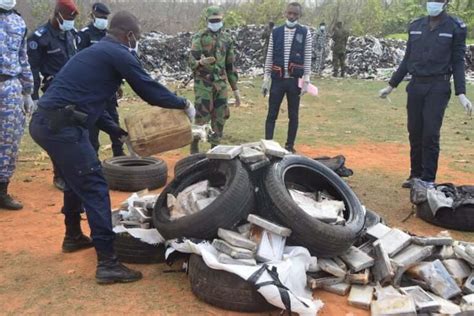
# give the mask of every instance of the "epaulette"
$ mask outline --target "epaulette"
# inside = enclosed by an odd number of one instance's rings
[[[420,20],[424,18],[425,17],[420,17],[416,18],[410,21],[410,25],[411,24]]]
[[[458,17],[450,16],[450,17],[455,23],[457,25],[461,28],[463,29],[467,27],[465,23]]]
[[[42,36],[47,32],[47,28],[45,26],[41,26],[41,27],[37,29],[34,33],[37,37],[41,37]]]
[[[86,28],[85,26],[82,30],[81,28],[81,32],[84,32],[90,29],[89,28],[87,25]]]

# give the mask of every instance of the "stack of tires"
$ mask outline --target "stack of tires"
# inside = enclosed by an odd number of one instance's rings
[[[166,240],[183,237],[202,239],[214,239],[219,228],[235,230],[238,225],[245,223],[248,214],[253,213],[291,229],[292,233],[288,241],[289,244],[306,247],[312,255],[319,257],[333,257],[343,254],[363,234],[365,219],[365,211],[357,197],[348,185],[333,171],[320,162],[298,155],[287,155],[280,159],[273,158],[270,164],[253,172],[238,159],[228,160],[208,160],[204,154],[196,154],[186,158],[176,164],[174,180],[166,186],[155,205],[152,218],[154,225]],[[216,271],[208,268],[200,256],[191,255],[188,272],[193,293],[202,300],[212,305],[230,310],[250,312],[260,312],[274,308],[266,302],[251,284],[225,271]],[[289,188],[296,188],[301,190],[314,192],[324,190],[345,204],[345,225],[335,225],[327,224],[312,217],[303,211],[290,196]],[[171,221],[167,198],[169,193],[175,196],[189,186],[207,179],[211,186],[221,188],[222,192],[215,201],[199,212]]]

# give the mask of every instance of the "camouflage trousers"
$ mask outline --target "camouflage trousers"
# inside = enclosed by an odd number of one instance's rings
[[[339,73],[339,69],[340,69],[341,75],[341,77],[344,77],[345,73],[345,64],[346,54],[344,53],[334,53],[333,51],[333,74],[336,78],[337,77]]]
[[[325,67],[326,55],[325,49],[320,49],[322,50],[317,50],[315,51],[315,55],[314,70],[316,74],[320,76]]]
[[[20,143],[24,132],[25,122],[25,116],[23,112],[23,106],[22,87],[20,81],[15,79],[0,82],[0,183],[8,182],[14,173]]]
[[[204,125],[210,122],[215,135],[208,140],[213,145],[218,145],[223,135],[224,126],[226,121],[230,116],[230,113],[228,105],[228,93],[227,82],[221,81],[210,83],[204,82],[200,80],[195,80],[194,90],[195,94],[195,103],[196,111],[195,124],[200,125]]]

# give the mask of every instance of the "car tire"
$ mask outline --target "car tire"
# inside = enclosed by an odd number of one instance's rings
[[[198,163],[173,180],[161,193],[155,205],[152,215],[154,225],[166,240],[182,237],[205,239],[211,239],[216,236],[218,228],[233,229],[246,218],[255,205],[254,191],[246,171],[239,160],[206,160]],[[175,196],[189,186],[203,180],[208,180],[215,186],[223,186],[222,193],[208,206],[199,212],[171,221],[167,203],[168,193]]]
[[[273,219],[282,225],[291,229],[292,233],[289,239],[290,243],[305,247],[314,255],[318,257],[333,257],[343,254],[360,236],[363,231],[365,220],[365,215],[361,203],[350,187],[335,173],[323,164],[308,158],[296,155],[287,155],[281,160],[273,164],[267,171],[263,184],[268,204],[263,211],[268,219]],[[314,218],[307,214],[294,202],[287,188],[286,183],[290,183],[305,187],[309,191],[326,190],[337,199],[344,201],[346,210],[344,214],[346,225],[331,225]]]
[[[165,263],[165,248],[164,244],[153,245],[144,242],[139,239],[134,237],[128,233],[125,232],[116,234],[114,245],[115,250],[117,256],[120,261],[125,263],[140,264],[144,264]]]
[[[207,159],[205,153],[197,153],[188,156],[178,161],[175,165],[174,170],[174,174],[175,178],[181,176],[179,175],[183,173],[183,171],[199,162],[200,161]]]
[[[188,271],[192,292],[201,300],[211,305],[227,310],[242,312],[264,312],[273,310],[276,308],[268,303],[258,291],[254,285],[236,275],[226,271],[212,269],[207,266],[201,256],[192,253],[189,260]]]
[[[102,165],[103,173],[111,190],[115,190],[127,192],[134,192],[146,189],[152,190],[162,187],[166,184],[168,172],[167,166],[164,160],[152,157],[137,158],[126,156],[124,157],[116,157],[105,160]]]

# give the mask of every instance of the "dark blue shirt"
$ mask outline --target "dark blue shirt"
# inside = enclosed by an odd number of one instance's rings
[[[393,87],[397,87],[406,75],[408,73],[416,77],[426,77],[444,75],[453,75],[456,95],[462,94],[466,94],[465,73],[465,63],[466,41],[467,27],[461,20],[442,12],[441,22],[431,31],[428,17],[421,18],[412,22],[409,28],[409,37],[404,58],[398,69],[393,75],[389,83]]]
[[[106,36],[106,30],[101,30],[97,28],[92,24],[94,23],[90,23],[87,27],[84,28],[78,33],[77,42],[78,49],[81,50],[91,46],[92,45],[97,43],[103,38]]]
[[[41,85],[40,72],[43,77],[43,83],[48,85],[51,80],[77,51],[76,42],[76,31],[64,32],[54,28],[49,21],[48,23],[38,28],[28,39],[28,55],[34,79],[34,91],[32,97],[35,101],[39,98],[38,94]]]
[[[106,37],[98,43],[76,54],[63,68],[56,76],[50,87],[40,99],[38,105],[45,110],[63,108],[68,105],[76,105],[76,110],[89,115],[88,125],[94,125],[104,112],[107,103],[115,94],[124,78],[136,93],[149,104],[166,108],[184,109],[186,105],[186,100],[175,95],[162,85],[151,78],[145,71],[136,56],[130,52],[129,48],[110,37]]]

